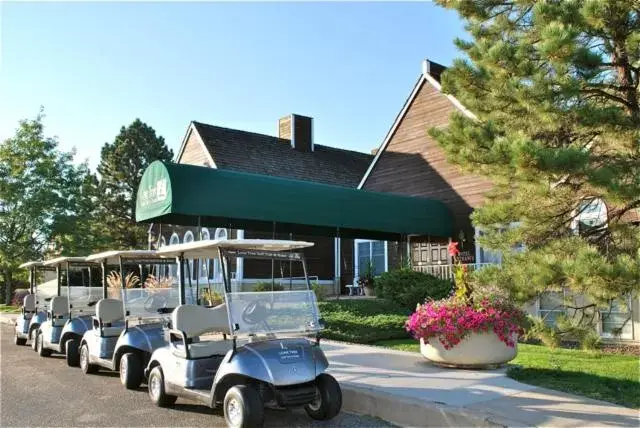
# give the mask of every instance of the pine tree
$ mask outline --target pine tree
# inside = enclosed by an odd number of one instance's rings
[[[115,248],[128,249],[136,249],[147,248],[147,230],[145,225],[138,225],[135,221],[135,207],[137,191],[142,175],[146,167],[155,160],[171,162],[174,153],[167,147],[163,137],[157,136],[154,129],[141,121],[137,119],[127,127],[122,127],[112,144],[106,143],[101,150],[101,160],[97,169],[100,176],[100,196],[98,200],[102,233],[108,246]]]
[[[466,58],[457,60],[443,75],[443,90],[459,99],[477,118],[453,115],[448,128],[430,131],[445,150],[449,159],[463,168],[489,177],[495,184],[486,204],[474,212],[472,220],[484,233],[481,245],[504,252],[503,269],[487,269],[478,275],[478,282],[499,284],[524,303],[544,292],[565,290],[570,313],[579,321],[595,322],[613,301],[623,306],[640,290],[640,169],[640,2],[631,0],[567,0],[545,1],[521,0],[436,0],[441,6],[458,10],[472,39],[455,41]],[[608,216],[606,223],[582,224],[584,213],[602,202],[606,205]],[[582,303],[570,296],[583,294],[589,299]],[[524,244],[525,252],[513,253],[512,248]]]

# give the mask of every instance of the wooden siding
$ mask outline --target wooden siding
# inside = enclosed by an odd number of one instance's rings
[[[190,130],[183,153],[178,162],[182,164],[186,164],[198,166],[207,166],[211,167],[210,161],[203,143],[195,130]]]
[[[303,250],[306,257],[308,276],[316,276],[321,280],[333,280],[335,275],[334,260],[334,238],[328,237],[307,236],[301,235],[293,235],[276,233],[275,239],[291,239],[305,241],[314,242],[314,246]],[[271,261],[265,260],[245,260],[244,265],[244,279],[266,279],[271,278]],[[276,262],[274,274],[276,278],[293,276],[298,277],[303,276],[303,271],[300,263],[293,263],[291,266],[291,274],[289,271],[289,262]],[[245,231],[245,239],[274,239],[272,233],[262,232]]]
[[[491,183],[485,179],[471,174],[462,173],[457,166],[447,162],[444,152],[435,140],[428,135],[428,130],[433,127],[442,127],[447,125],[449,116],[456,109],[448,98],[423,79],[420,89],[394,133],[363,186],[364,189],[369,190],[432,198],[440,200],[447,204],[454,214],[457,229],[455,239],[461,229],[469,239],[473,237],[469,216],[474,208],[480,206],[484,201],[484,195],[491,187]]]

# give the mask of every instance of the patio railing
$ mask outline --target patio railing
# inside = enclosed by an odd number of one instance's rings
[[[413,266],[413,269],[420,272],[427,273],[442,279],[448,279],[453,280],[454,274],[454,265],[427,265],[425,266]],[[496,264],[492,263],[471,263],[469,264],[463,264],[470,272],[481,269],[487,266],[494,265]]]

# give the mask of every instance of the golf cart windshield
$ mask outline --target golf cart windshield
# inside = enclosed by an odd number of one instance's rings
[[[130,317],[142,319],[150,319],[170,317],[172,310],[179,306],[179,299],[180,295],[179,290],[175,285],[167,288],[125,288],[122,293],[122,297],[115,297],[123,299],[124,308],[128,313]],[[195,295],[186,289],[186,298],[188,303],[195,303]]]
[[[39,284],[34,287],[34,291],[36,295],[36,299],[43,308],[48,308],[48,304],[50,300],[58,294],[57,279],[52,279],[52,280]]]
[[[309,290],[296,291],[238,292],[225,293],[231,330],[237,336],[253,334],[259,335],[266,334],[303,334],[314,333],[319,330],[319,312],[315,294]]]
[[[95,305],[102,297],[102,290],[100,287],[80,286],[73,286],[69,287],[61,287],[61,295],[68,297],[69,301],[71,315],[93,314],[95,311]]]

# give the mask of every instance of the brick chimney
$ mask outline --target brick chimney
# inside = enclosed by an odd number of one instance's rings
[[[292,148],[304,152],[314,152],[313,135],[313,118],[295,114],[291,114],[280,119],[278,123],[278,134],[279,138],[289,141]]]

